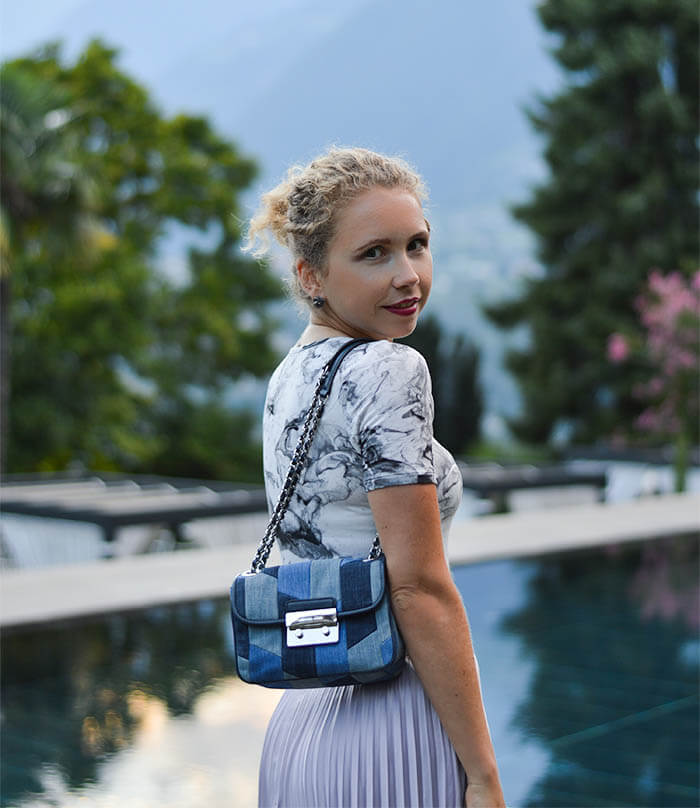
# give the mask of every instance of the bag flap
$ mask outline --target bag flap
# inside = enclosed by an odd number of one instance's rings
[[[302,561],[275,567],[269,567],[258,573],[238,575],[231,586],[231,607],[233,615],[239,620],[250,625],[284,625],[284,616],[290,604],[296,601],[309,601],[334,599],[339,617],[347,617],[357,614],[362,614],[375,608],[385,595],[385,559],[382,555],[377,559],[337,557],[326,559]]]

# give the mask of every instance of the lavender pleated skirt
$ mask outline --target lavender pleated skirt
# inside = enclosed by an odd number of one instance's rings
[[[413,667],[408,663],[401,675],[390,682],[371,685],[285,691],[270,721],[263,748],[259,782],[259,808],[458,808],[464,805],[466,775]]]

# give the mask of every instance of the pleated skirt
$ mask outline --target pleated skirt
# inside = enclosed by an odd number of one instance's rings
[[[264,742],[259,780],[259,808],[458,808],[464,805],[466,774],[414,669],[409,662],[399,677],[387,683],[369,685],[285,691],[270,721]]]

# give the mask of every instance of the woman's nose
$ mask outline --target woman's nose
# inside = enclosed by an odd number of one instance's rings
[[[403,254],[397,265],[393,280],[393,284],[398,287],[413,285],[419,282],[420,278],[409,256]]]

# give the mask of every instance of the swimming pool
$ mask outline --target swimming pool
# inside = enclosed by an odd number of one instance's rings
[[[695,536],[459,567],[453,573],[466,605],[480,666],[487,713],[509,806],[689,806],[698,804],[698,678],[700,655],[698,632],[698,540]],[[255,804],[257,765],[265,725],[280,693],[244,685],[232,676],[230,625],[225,599],[157,609],[45,630],[5,634],[2,641],[2,805],[23,808],[83,806],[139,808],[244,808]]]

